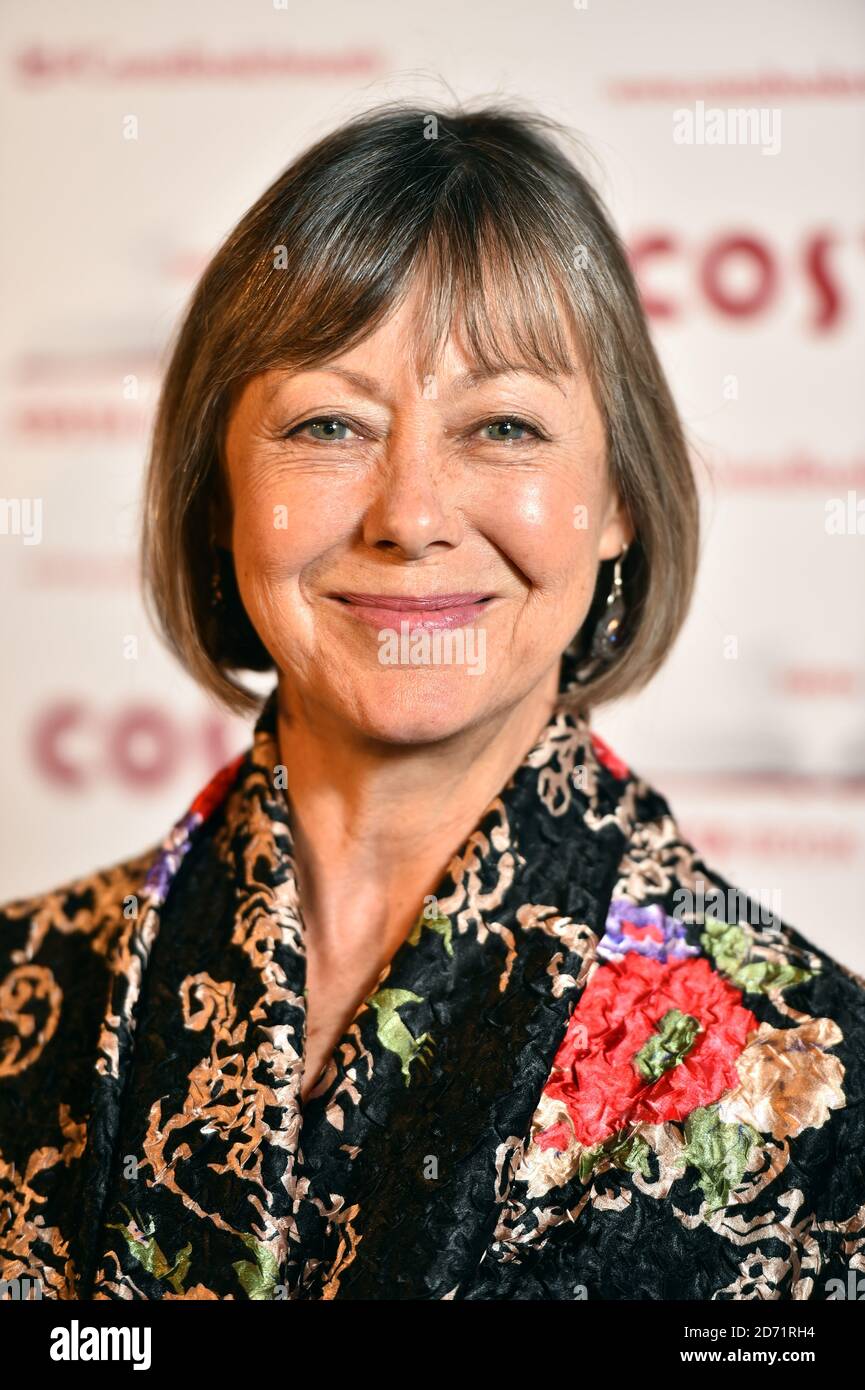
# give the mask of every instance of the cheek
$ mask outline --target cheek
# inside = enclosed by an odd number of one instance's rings
[[[254,576],[259,585],[279,587],[295,583],[313,566],[344,540],[351,523],[351,509],[345,496],[333,497],[333,489],[323,488],[311,478],[279,484],[264,484],[237,499],[234,511],[233,545],[238,575]]]
[[[596,486],[581,480],[572,466],[547,470],[543,475],[512,476],[490,491],[485,509],[486,521],[483,528],[490,539],[539,596],[576,595],[593,588],[600,531],[601,500]]]

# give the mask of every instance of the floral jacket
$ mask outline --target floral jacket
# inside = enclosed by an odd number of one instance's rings
[[[834,1296],[865,1258],[865,982],[711,872],[681,836],[667,803],[575,716],[558,712],[452,862],[302,1105],[305,962],[288,805],[273,773],[279,761],[273,696],[260,714],[251,748],[214,777],[162,842],[145,854],[0,910],[0,1278],[52,1299],[654,1299],[821,1299]]]

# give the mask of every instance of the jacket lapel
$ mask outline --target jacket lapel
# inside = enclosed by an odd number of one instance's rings
[[[101,1112],[113,1125],[113,1153],[104,1201],[94,1289],[96,1296],[185,1297],[272,1297],[289,1236],[303,1056],[305,964],[285,798],[272,789],[276,748],[266,719],[259,721],[251,750],[197,800],[199,821],[174,832],[166,855],[151,876],[161,898],[148,919],[148,972],[137,1003],[134,1055],[130,1044],[119,1060],[126,1086],[100,1089]]]

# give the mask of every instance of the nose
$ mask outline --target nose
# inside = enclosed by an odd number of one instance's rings
[[[376,478],[375,492],[365,513],[363,530],[365,542],[371,547],[406,560],[414,560],[440,549],[450,549],[459,544],[462,528],[458,499],[458,477],[430,444],[414,436],[394,435],[388,441],[387,452]]]

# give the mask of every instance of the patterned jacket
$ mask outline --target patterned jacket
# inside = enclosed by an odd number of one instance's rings
[[[584,721],[560,711],[484,814],[349,1026],[305,1103],[300,1100],[305,1031],[305,955],[286,793],[278,788],[274,698],[259,717],[250,749],[215,776],[161,843],[142,855],[0,910],[0,1276],[9,1291],[56,1299],[822,1299],[837,1296],[865,1254],[865,982],[710,870],[681,835],[666,801],[620,761]]]

